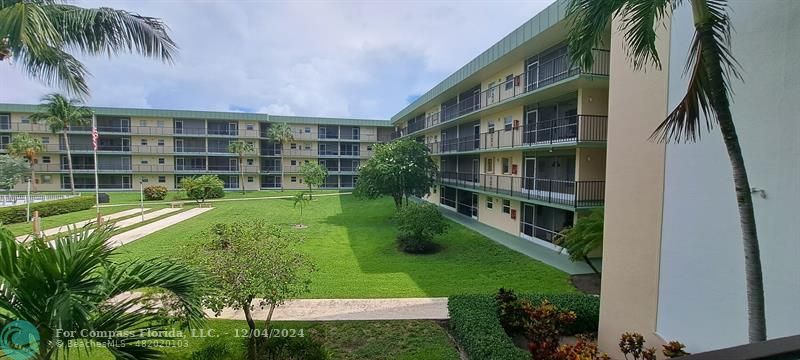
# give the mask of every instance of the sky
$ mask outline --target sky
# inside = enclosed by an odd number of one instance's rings
[[[89,83],[91,95],[86,104],[95,106],[252,112],[286,115],[387,119],[550,4],[553,0],[495,1],[236,1],[116,0],[112,2],[76,1],[71,3],[86,7],[109,6],[163,19],[170,28],[170,34],[180,48],[174,64],[128,54],[111,57],[81,57],[92,74]],[[3,61],[0,65],[0,103],[38,103],[42,96],[57,90],[28,77],[12,64]]]

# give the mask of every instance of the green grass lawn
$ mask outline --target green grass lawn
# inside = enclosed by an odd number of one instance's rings
[[[437,238],[444,250],[432,255],[411,255],[398,252],[394,243],[396,228],[392,220],[395,209],[389,198],[370,201],[357,199],[350,195],[317,197],[307,208],[302,222],[310,227],[300,230],[306,239],[303,246],[320,270],[313,275],[311,290],[303,298],[374,298],[397,297],[436,297],[464,293],[492,293],[502,286],[522,292],[559,293],[575,291],[569,282],[567,274],[495,243],[479,234],[453,223],[447,233]],[[200,240],[200,233],[216,222],[248,221],[259,219],[289,227],[299,221],[299,212],[287,198],[216,203],[213,210],[145,237],[121,248],[122,257],[150,258],[157,256],[179,257],[185,250],[185,246]]]
[[[94,208],[85,210],[41,218],[41,225],[44,230],[65,225],[96,218],[96,209]],[[16,235],[20,235],[29,234],[32,230],[32,223],[22,223],[2,225]],[[123,206],[107,209],[101,209],[102,214],[110,214],[136,208],[139,206]],[[155,208],[152,206],[144,205],[147,208]],[[159,205],[158,208],[164,207],[164,205]]]
[[[433,321],[411,320],[413,321],[343,321],[321,322],[275,322],[274,328],[293,330],[295,336],[300,334],[318,341],[328,350],[333,360],[459,360],[458,353],[448,337],[446,331],[437,323]],[[199,332],[184,332],[184,338],[173,342],[176,346],[165,348],[165,359],[190,359],[192,353],[211,343],[226,343],[231,350],[231,355],[218,360],[239,360],[245,358],[244,340],[241,336],[246,332],[247,326],[244,321],[222,320],[211,320],[207,324],[204,334],[210,334],[217,337],[204,336]],[[69,360],[100,360],[113,359],[109,352],[103,349],[96,349],[87,355],[79,351],[70,352]]]

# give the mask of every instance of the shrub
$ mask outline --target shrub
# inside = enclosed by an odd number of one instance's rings
[[[523,302],[519,300],[517,296],[512,291],[501,288],[495,298],[496,305],[500,323],[506,332],[510,335],[523,333],[525,326],[526,315],[523,309]]]
[[[204,343],[200,349],[193,352],[188,359],[193,360],[210,360],[229,359],[233,358],[232,353],[231,346],[228,342],[221,340],[216,340]]]
[[[576,316],[574,312],[562,309],[556,306],[545,299],[538,305],[534,306],[530,303],[524,303],[523,308],[526,314],[525,335],[528,341],[528,347],[533,359],[549,359],[554,356],[559,346],[561,337],[566,331],[566,327],[574,323]]]
[[[428,254],[437,252],[440,248],[439,245],[432,241],[424,239],[421,239],[411,234],[402,232],[398,234],[397,239],[398,248],[404,252],[414,254]]]
[[[530,354],[522,349],[516,347],[501,325],[497,307],[493,295],[487,294],[477,294],[475,295],[457,295],[449,297],[448,308],[450,316],[450,325],[455,336],[469,357],[473,359],[530,359]],[[598,327],[599,317],[599,298],[594,296],[581,294],[519,294],[517,298],[534,303],[540,303],[545,299],[562,309],[575,312],[576,316],[575,322],[565,328],[564,336],[585,333],[595,333]]]
[[[438,246],[432,241],[433,237],[442,233],[446,230],[448,225],[443,216],[435,205],[427,203],[411,203],[401,208],[397,215],[397,220],[399,233],[397,238],[399,247],[402,251],[413,253],[428,253],[438,250]]]
[[[143,191],[145,200],[165,200],[168,191],[166,187],[158,185],[152,185],[144,188]]]
[[[327,350],[318,342],[308,337],[272,337],[265,342],[264,346],[260,352],[260,359],[269,360],[325,360],[329,358]]]
[[[34,211],[39,211],[39,216],[44,217],[85,210],[92,208],[95,204],[95,200],[93,196],[82,196],[73,198],[35,203],[31,204],[31,216]],[[24,222],[26,221],[26,205],[13,206],[0,208],[0,223],[5,224],[10,224]]]
[[[224,182],[215,175],[201,175],[203,176],[183,178],[180,184],[181,188],[185,191],[188,198],[199,202],[203,202],[207,199],[224,198]]]

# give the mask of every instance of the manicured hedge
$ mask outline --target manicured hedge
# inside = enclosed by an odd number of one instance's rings
[[[530,358],[530,354],[526,351],[515,346],[510,337],[506,334],[499,321],[494,295],[482,294],[474,295],[457,295],[449,297],[448,308],[450,316],[450,325],[455,336],[464,350],[470,358],[475,359],[521,360]],[[518,294],[519,298],[528,300],[535,305],[546,299],[560,308],[573,311],[577,314],[577,320],[567,331],[568,335],[597,332],[599,319],[599,298],[591,295],[575,294]]]
[[[80,197],[36,203],[31,204],[31,216],[34,211],[39,211],[39,216],[44,217],[67,213],[89,209],[95,205],[95,200],[93,196],[82,196]],[[18,205],[16,206],[4,207],[0,208],[0,223],[5,224],[9,224],[25,222],[27,205]]]

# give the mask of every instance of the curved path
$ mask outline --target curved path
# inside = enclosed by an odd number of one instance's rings
[[[272,320],[295,321],[322,321],[345,320],[402,320],[425,319],[441,320],[448,319],[447,298],[384,298],[380,299],[301,299],[288,301],[283,305],[276,308]],[[244,320],[244,313],[240,310],[235,311],[227,307],[217,318],[225,319]],[[269,310],[256,307],[252,314],[255,319],[265,319]],[[215,313],[207,311],[207,316],[215,319]],[[253,302],[257,304],[257,299]]]

